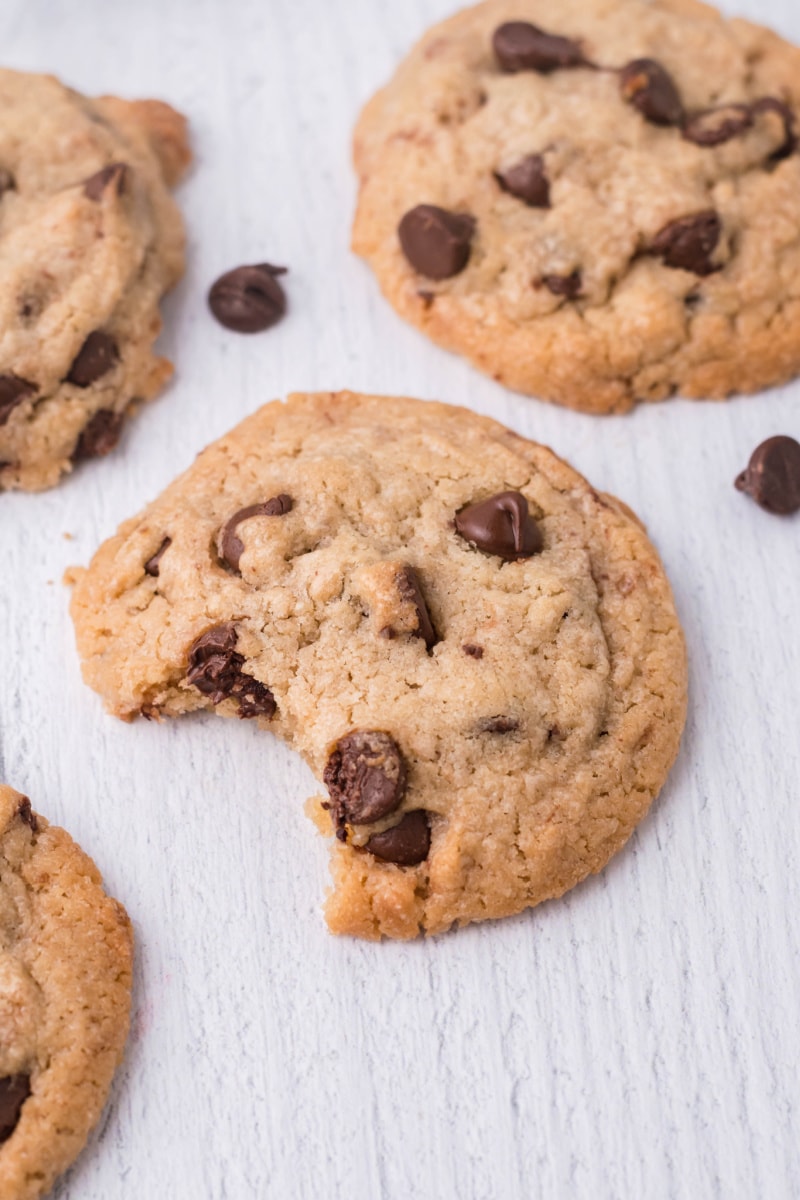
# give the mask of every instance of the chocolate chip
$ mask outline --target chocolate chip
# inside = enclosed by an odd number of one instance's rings
[[[397,809],[402,801],[406,786],[407,770],[400,748],[392,737],[383,731],[357,730],[338,740],[328,759],[322,778],[330,794],[330,802],[324,806],[331,810],[340,840],[346,839],[345,823],[366,824],[382,819]]]
[[[572,300],[579,296],[582,286],[582,275],[580,270],[575,270],[569,275],[548,274],[541,277],[539,283],[547,288],[554,295]]]
[[[533,24],[523,21],[511,21],[498,26],[493,36],[493,48],[499,64],[504,71],[513,73],[525,70],[532,70],[542,73],[549,73],[557,69],[587,65],[579,42],[565,37],[549,34]]]
[[[287,269],[266,263],[245,265],[229,271],[218,278],[209,291],[208,298],[209,307],[216,318],[224,327],[242,333],[260,332],[276,324],[285,315],[287,304],[285,292],[276,277],[287,273]]]
[[[545,169],[543,156],[539,154],[531,154],[506,170],[495,173],[495,177],[502,189],[531,207],[550,208],[550,184]]]
[[[450,212],[434,205],[422,204],[410,210],[403,216],[398,227],[398,235],[403,253],[414,270],[430,279],[441,280],[452,277],[464,269],[470,257],[472,239],[476,224],[474,218],[467,214]]]
[[[439,639],[434,628],[421,587],[419,577],[416,571],[411,566],[405,566],[398,576],[398,588],[402,600],[413,604],[417,612],[418,624],[416,635],[424,641],[429,652]]]
[[[792,154],[798,146],[795,117],[793,111],[786,103],[774,97],[763,97],[752,104],[751,111],[754,117],[764,113],[776,113],[781,119],[784,126],[784,141],[770,156],[771,161],[776,162]]]
[[[800,509],[800,443],[791,437],[780,435],[769,438],[756,448],[751,457],[747,469],[739,475],[735,481],[736,488],[750,495],[761,507],[774,514],[789,515]]]
[[[125,191],[126,178],[128,171],[127,165],[122,162],[115,162],[103,168],[88,178],[84,183],[84,193],[86,197],[94,201],[99,201],[109,187],[113,187],[118,195]]]
[[[86,388],[107,374],[119,360],[119,352],[115,340],[107,333],[101,330],[96,330],[89,335],[74,360],[65,381],[81,388]]]
[[[456,529],[461,536],[476,545],[478,549],[509,561],[530,557],[541,551],[543,544],[541,532],[535,520],[530,516],[527,499],[520,492],[506,491],[461,509],[455,517]]]
[[[209,630],[193,643],[189,652],[189,670],[186,676],[187,681],[216,704],[229,697],[239,700],[239,717],[246,719],[258,716],[273,717],[278,709],[273,695],[268,687],[242,670],[245,660],[235,649],[239,637],[233,622],[227,622]]]
[[[0,1078],[0,1143],[5,1142],[13,1133],[18,1123],[23,1105],[31,1093],[29,1076],[25,1074],[17,1074]]]
[[[752,114],[749,106],[738,104],[728,104],[700,111],[688,118],[684,124],[682,132],[685,139],[704,147],[712,147],[723,143],[739,135],[752,125]]]
[[[31,803],[28,797],[22,797],[18,806],[17,813],[21,820],[28,825],[32,832],[37,833],[39,828],[37,818],[31,807]]]
[[[236,532],[238,525],[245,520],[257,516],[281,516],[291,511],[293,503],[291,496],[282,493],[266,502],[247,506],[234,513],[222,528],[219,539],[221,557],[235,571],[239,571],[239,563],[244,547]]]
[[[479,726],[481,732],[501,734],[517,731],[520,726],[519,720],[516,718],[500,715],[484,719]]]
[[[702,212],[677,219],[664,226],[656,236],[650,248],[651,253],[662,258],[667,267],[690,271],[701,276],[708,275],[720,269],[710,258],[718,243],[722,229],[721,219],[715,210],[707,210]]]
[[[186,677],[188,683],[194,686],[202,693],[211,697],[213,703],[217,704],[230,695],[239,676],[245,660],[235,649],[239,637],[234,624],[229,622],[212,628],[195,640],[189,651],[189,670]]]
[[[157,551],[144,563],[144,570],[147,575],[154,577],[158,577],[160,572],[160,560],[165,552],[171,544],[172,538],[165,537]]]
[[[380,859],[402,866],[414,866],[427,859],[430,847],[430,829],[426,810],[415,810],[404,815],[398,824],[380,833],[373,834],[365,844],[365,849]]]
[[[77,463],[90,459],[107,455],[115,448],[119,441],[124,420],[124,414],[105,409],[101,409],[92,416],[79,437],[72,455],[72,461]]]
[[[648,58],[640,58],[632,61],[620,70],[620,86],[623,98],[634,106],[651,123],[664,126],[681,125],[684,114],[682,102],[673,78],[658,61]]]
[[[0,427],[5,424],[14,408],[18,406],[25,398],[36,393],[37,386],[11,373],[0,375]]]
[[[11,172],[4,168],[0,168],[0,198],[2,198],[3,194],[8,191],[15,190],[16,186],[15,180]]]
[[[478,660],[482,658],[484,654],[484,650],[482,646],[469,643],[462,644],[462,650],[465,654]]]

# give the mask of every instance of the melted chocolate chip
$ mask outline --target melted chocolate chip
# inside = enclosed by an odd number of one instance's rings
[[[77,463],[90,459],[105,456],[115,448],[119,441],[124,420],[124,414],[105,409],[101,409],[92,416],[79,437],[72,455],[72,461]]]
[[[365,844],[365,849],[380,859],[402,866],[414,866],[427,859],[430,847],[430,829],[427,813],[423,810],[415,810],[404,815],[398,824],[380,833],[373,834]]]
[[[0,1143],[5,1142],[13,1133],[20,1118],[22,1107],[31,1093],[29,1076],[25,1074],[17,1074],[0,1078]]]
[[[527,70],[548,73],[560,68],[570,68],[588,65],[578,41],[561,36],[549,34],[533,24],[523,21],[511,21],[498,26],[493,36],[493,48],[499,64],[503,71],[511,73]]]
[[[800,443],[789,436],[779,435],[768,439],[756,448],[745,471],[740,474],[735,481],[736,488],[748,494],[765,510],[778,515],[789,515],[800,510]]]
[[[413,604],[416,610],[418,619],[418,626],[415,636],[422,638],[429,652],[439,640],[433,625],[421,587],[419,576],[411,566],[405,566],[398,576],[398,588],[402,599]]]
[[[119,352],[115,340],[107,333],[101,330],[96,330],[89,335],[74,360],[65,381],[81,388],[86,388],[107,374],[119,362]]]
[[[662,258],[667,267],[690,271],[702,277],[721,269],[710,260],[720,238],[722,227],[721,219],[715,210],[707,210],[702,212],[680,218],[667,224],[656,236],[650,248],[651,253]]]
[[[345,824],[368,824],[386,817],[396,809],[402,801],[406,789],[407,770],[400,748],[390,735],[382,731],[357,730],[338,740],[328,760],[322,777],[329,792],[331,802],[324,806],[331,810],[338,836],[343,841],[346,837]]]
[[[466,643],[462,645],[462,651],[468,656],[478,660],[482,658],[484,654],[484,650],[482,646],[470,643]]]
[[[3,194],[8,191],[15,190],[16,186],[15,180],[11,172],[4,168],[0,168],[0,198],[2,198]]]
[[[165,552],[171,544],[172,538],[165,537],[157,551],[144,563],[144,570],[147,575],[158,578],[160,570],[160,560]]]
[[[266,263],[245,265],[227,272],[218,278],[209,291],[208,298],[209,307],[216,318],[224,327],[241,333],[251,333],[263,331],[277,323],[285,315],[287,304],[285,292],[276,277],[287,273],[287,269]]]
[[[545,169],[543,156],[539,154],[531,154],[506,170],[496,172],[495,177],[502,189],[531,207],[550,208],[550,184]]]
[[[738,104],[728,104],[696,112],[685,121],[682,132],[684,138],[700,146],[708,147],[719,145],[739,135],[752,125],[752,114],[749,106]]]
[[[236,532],[238,525],[249,518],[257,516],[281,516],[291,511],[293,503],[291,496],[282,493],[266,502],[247,506],[234,513],[221,529],[219,540],[221,557],[235,571],[239,571],[239,562],[244,546]]]
[[[620,87],[623,98],[632,105],[650,122],[661,126],[673,126],[682,124],[684,113],[682,102],[676,86],[671,76],[658,61],[648,58],[640,58],[632,61],[620,70]]]
[[[273,717],[277,709],[273,694],[267,686],[241,670],[246,659],[235,650],[238,636],[234,623],[228,622],[208,630],[193,643],[189,652],[189,670],[186,676],[187,681],[216,704],[229,697],[237,698],[239,705],[239,716],[246,719],[259,716]]]
[[[37,389],[36,385],[10,373],[0,375],[0,427],[5,424],[14,408],[18,406],[25,398],[36,393]]]
[[[754,118],[763,113],[773,113],[779,116],[783,122],[785,135],[783,143],[770,155],[771,161],[776,162],[790,155],[796,150],[798,143],[795,118],[793,111],[786,103],[774,97],[764,97],[751,104],[751,112]]]
[[[37,833],[39,828],[37,818],[31,807],[31,803],[28,797],[22,797],[19,803],[17,811],[18,815],[23,822],[28,825],[32,832]]]
[[[277,705],[271,690],[252,676],[242,672],[234,684],[231,693],[237,700],[239,705],[239,718],[248,719],[263,716],[270,720],[277,712]]]
[[[460,510],[455,519],[456,529],[460,535],[483,551],[510,561],[530,557],[541,551],[543,544],[541,532],[535,520],[530,516],[527,499],[520,493],[508,490]]]
[[[398,227],[398,235],[403,253],[414,270],[430,279],[441,280],[454,276],[465,268],[470,256],[471,242],[475,229],[475,219],[467,214],[450,212],[434,205],[422,204],[410,210],[403,216]]]
[[[575,270],[569,275],[548,274],[541,277],[540,284],[545,286],[552,294],[571,300],[577,298],[580,294],[582,286],[582,275],[580,270]]]
[[[498,715],[483,720],[480,724],[480,731],[488,733],[503,734],[513,732],[518,730],[520,726],[519,720],[513,717]]]
[[[124,162],[116,162],[106,166],[90,177],[83,183],[85,197],[98,202],[109,188],[113,188],[119,196],[125,190],[126,178],[129,169]]]

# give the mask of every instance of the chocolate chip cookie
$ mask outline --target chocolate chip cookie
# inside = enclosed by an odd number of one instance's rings
[[[488,0],[433,27],[361,114],[355,136],[355,161],[361,185],[352,246],[372,267],[385,294],[401,315],[511,388],[589,412],[609,413],[674,394],[719,398],[785,381],[800,371],[800,158],[797,139],[800,108],[800,51],[771,32],[743,20],[724,20],[712,7],[690,0]]]
[[[118,442],[126,414],[158,393],[172,373],[171,363],[152,352],[160,328],[159,301],[183,271],[184,237],[181,218],[169,192],[189,163],[185,120],[169,106],[157,101],[125,101],[111,96],[89,100],[49,77],[0,69],[0,489],[38,490],[51,486],[77,462],[109,453]]]
[[[58,1175],[76,1158],[102,1111],[116,1067],[121,1059],[128,1030],[132,979],[132,931],[123,907],[105,894],[98,870],[64,830],[52,826],[32,811],[29,799],[0,784],[0,1194],[4,1200],[32,1200],[47,1193]]]
[[[677,751],[687,701],[684,644],[664,570],[642,527],[623,504],[597,491],[550,451],[464,409],[406,399],[325,393],[269,404],[201,454],[186,473],[99,549],[88,569],[77,574],[72,609],[85,679],[117,716],[159,718],[203,709],[260,723],[300,751],[326,789],[312,808],[321,828],[337,835],[328,921],[335,932],[403,938],[518,911],[570,888],[619,849],[662,785]]]

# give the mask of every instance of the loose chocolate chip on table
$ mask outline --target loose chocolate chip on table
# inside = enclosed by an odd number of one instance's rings
[[[224,327],[242,333],[260,332],[276,324],[285,315],[287,304],[285,293],[277,277],[287,273],[287,269],[266,263],[245,265],[229,271],[218,278],[209,291],[208,298],[209,307],[216,318]]]
[[[582,275],[580,270],[576,270],[568,275],[548,274],[541,277],[540,284],[545,286],[553,295],[572,300],[579,296],[582,288]]]
[[[106,166],[88,178],[84,183],[84,193],[86,197],[94,201],[99,201],[108,187],[113,187],[118,195],[124,192],[128,167],[124,162],[116,162]]]
[[[683,217],[669,223],[660,230],[651,244],[650,252],[663,259],[665,265],[671,268],[687,270],[701,276],[709,275],[720,268],[711,261],[711,256],[718,243],[722,229],[721,219],[715,210],[707,210],[699,213]]]
[[[431,279],[440,280],[452,277],[464,269],[470,257],[471,242],[475,229],[475,219],[468,214],[450,212],[435,205],[421,204],[405,213],[398,226],[398,234],[402,250],[410,265],[419,273]]]
[[[493,36],[493,48],[499,64],[504,71],[511,73],[527,70],[548,73],[560,68],[568,68],[589,65],[584,57],[581,46],[577,41],[561,36],[549,34],[531,23],[522,21],[511,21],[498,26]]]
[[[462,645],[462,651],[468,656],[478,660],[482,658],[484,653],[484,650],[482,646],[470,643],[466,643]]]
[[[379,820],[393,812],[401,803],[405,792],[407,777],[406,763],[396,742],[387,732],[371,730],[357,730],[341,738],[335,745],[328,759],[323,775],[324,782],[329,792],[331,802],[324,805],[331,810],[338,837],[342,840],[346,839],[345,823],[366,824]]]
[[[108,333],[97,329],[88,336],[73,362],[67,377],[67,382],[82,388],[88,387],[109,372],[119,360],[119,351],[115,341]]]
[[[0,1078],[0,1143],[5,1142],[13,1133],[18,1123],[23,1105],[31,1093],[29,1076],[25,1074],[16,1074]]]
[[[101,409],[92,416],[79,437],[72,455],[72,461],[78,463],[86,460],[105,456],[115,448],[119,441],[124,420],[124,413],[118,413],[111,410]]]
[[[800,443],[791,437],[782,434],[768,439],[756,448],[751,457],[748,467],[735,480],[735,488],[750,495],[761,507],[774,514],[789,515],[800,510]]]
[[[543,544],[542,534],[536,521],[530,516],[527,499],[519,492],[507,491],[461,509],[455,517],[456,528],[459,534],[485,552],[512,561],[532,556],[541,551]]]
[[[751,112],[754,118],[763,113],[773,113],[779,116],[783,123],[785,136],[782,144],[774,151],[770,157],[772,161],[776,162],[792,154],[798,146],[795,117],[793,111],[786,103],[774,97],[764,97],[751,104]]]
[[[402,599],[415,605],[418,618],[418,627],[416,633],[425,643],[427,650],[430,651],[439,639],[433,625],[422,590],[419,577],[416,571],[411,566],[405,566],[398,576],[398,587]]]
[[[503,734],[519,730],[519,720],[516,718],[500,715],[484,719],[480,725],[480,731],[490,733]]]
[[[545,169],[543,155],[533,153],[505,170],[496,172],[495,177],[503,190],[532,207],[550,208],[550,184]]]
[[[37,390],[37,386],[11,373],[0,375],[0,427],[6,423],[13,409],[27,397],[34,394]]]
[[[430,847],[430,829],[426,810],[415,810],[404,815],[398,824],[380,833],[373,834],[366,843],[364,848],[380,859],[402,866],[414,866],[427,859]]]
[[[651,123],[666,126],[680,125],[684,115],[683,105],[676,86],[671,76],[658,61],[648,58],[640,58],[632,61],[620,70],[620,87],[623,98],[634,106]]]
[[[15,181],[11,172],[4,168],[0,168],[0,199],[5,192],[15,189]]]
[[[752,114],[749,106],[738,104],[729,104],[699,111],[687,118],[683,126],[682,133],[684,138],[700,146],[709,147],[721,144],[739,135],[752,125]]]
[[[159,576],[161,558],[172,542],[171,538],[165,537],[157,551],[144,563],[144,570],[146,574],[155,577]]]
[[[283,493],[265,502],[251,505],[239,510],[231,516],[222,528],[220,535],[220,553],[225,562],[235,571],[239,571],[239,563],[244,547],[236,532],[238,525],[245,520],[257,516],[281,516],[291,511],[293,502],[290,496]]]

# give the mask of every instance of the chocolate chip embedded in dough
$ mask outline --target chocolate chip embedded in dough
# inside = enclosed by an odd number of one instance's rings
[[[664,126],[676,126],[682,123],[684,115],[683,105],[677,88],[670,74],[658,61],[650,58],[640,58],[630,62],[620,70],[620,88],[623,98],[632,105],[651,123]]]
[[[450,212],[432,204],[421,204],[405,213],[398,226],[398,235],[403,253],[410,264],[419,274],[434,280],[442,280],[460,273],[466,266],[470,256],[472,240],[476,225],[475,219],[470,214]]]
[[[771,162],[777,162],[789,156],[797,149],[798,139],[795,115],[792,109],[783,101],[775,97],[763,97],[751,104],[751,112],[754,119],[763,113],[773,113],[781,118],[784,128],[784,140],[770,156]]]
[[[172,542],[171,538],[165,537],[158,549],[144,564],[144,570],[147,575],[158,578],[160,570],[160,561],[163,555]]]
[[[539,154],[531,154],[505,170],[496,172],[495,176],[501,188],[530,207],[550,208],[550,183],[545,169],[544,158]]]
[[[23,1105],[31,1094],[30,1083],[30,1077],[26,1074],[20,1073],[0,1078],[0,1143],[7,1141],[14,1131],[19,1121]]]
[[[665,265],[671,268],[686,270],[705,277],[721,268],[711,261],[711,256],[716,248],[722,231],[722,221],[716,210],[706,210],[698,213],[682,217],[670,222],[661,229],[652,242],[650,252],[664,261]]]
[[[507,491],[461,509],[455,519],[456,529],[461,536],[481,550],[509,561],[530,557],[541,551],[543,544],[541,530],[529,511],[527,499],[519,492]]]
[[[588,65],[579,42],[573,39],[548,33],[530,22],[522,21],[512,21],[501,24],[495,31],[492,42],[495,55],[502,70],[509,73],[531,70],[546,74],[559,69],[578,67]]]
[[[485,719],[481,722],[479,727],[481,732],[497,734],[504,734],[517,731],[520,727],[520,723],[518,719],[513,717],[502,715],[497,715]]]
[[[221,557],[233,570],[238,571],[240,559],[244,546],[236,531],[240,523],[254,516],[281,516],[291,511],[293,504],[292,498],[284,492],[267,501],[242,508],[232,515],[221,529],[219,540]]]
[[[478,660],[482,658],[484,654],[484,648],[479,645],[471,643],[464,643],[462,646],[462,651],[468,656]]]
[[[375,730],[356,730],[340,739],[335,745],[328,759],[323,776],[331,801],[324,806],[331,809],[338,836],[343,839],[345,824],[368,824],[381,819],[396,810],[404,796],[407,779],[407,768],[398,744],[387,732]]]
[[[0,200],[5,192],[15,190],[16,186],[15,180],[11,172],[4,168],[0,168]]]
[[[423,594],[419,576],[412,566],[404,566],[398,576],[398,587],[401,599],[411,603],[416,610],[418,621],[418,627],[415,635],[421,638],[425,643],[427,650],[430,651],[439,639],[433,625],[427,605]]]
[[[129,168],[124,162],[116,162],[106,166],[88,178],[83,185],[85,196],[94,201],[99,201],[107,190],[114,188],[117,195],[123,194],[125,188],[127,175]]]
[[[381,859],[402,866],[415,866],[426,859],[430,849],[430,827],[427,813],[423,810],[415,810],[404,815],[398,824],[386,830],[371,836],[366,843],[364,849]]]
[[[119,353],[117,345],[113,337],[102,330],[96,330],[89,334],[73,362],[65,381],[81,388],[86,388],[107,374],[119,362]]]
[[[105,456],[115,448],[119,441],[124,420],[124,414],[105,409],[101,409],[92,416],[79,437],[72,455],[72,462],[77,463],[90,459]]]
[[[790,515],[800,510],[800,443],[790,436],[779,435],[770,438],[759,445],[752,454],[747,468],[735,480],[735,488],[746,493],[767,511],[779,515]]]
[[[28,797],[23,796],[18,803],[17,814],[24,823],[27,824],[33,833],[38,832],[39,827],[36,815],[32,809],[31,803]]]
[[[246,265],[227,271],[215,281],[208,294],[208,304],[215,318],[226,328],[243,333],[251,333],[263,331],[277,323],[285,315],[287,304],[285,292],[277,277],[287,273],[287,269],[266,263]]]
[[[11,373],[0,374],[0,427],[6,423],[13,409],[38,390],[36,385]]]
[[[739,104],[729,104],[707,109],[692,114],[684,123],[682,133],[684,138],[700,146],[711,147],[722,144],[741,134],[752,125],[752,114],[750,106]]]
[[[568,275],[550,274],[542,276],[539,282],[543,285],[554,295],[571,300],[577,298],[580,294],[582,286],[582,273],[577,269]]]
[[[186,676],[187,681],[205,695],[210,696],[213,703],[217,704],[230,695],[238,678],[245,660],[235,649],[238,639],[236,628],[232,622],[227,622],[210,629],[194,641],[189,652],[189,670]]]

